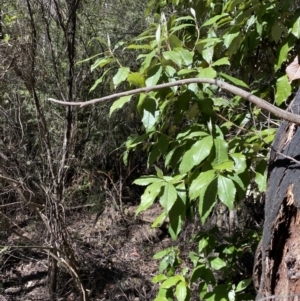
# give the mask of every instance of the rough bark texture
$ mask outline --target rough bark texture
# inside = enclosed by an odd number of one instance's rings
[[[300,128],[291,122],[283,121],[279,128],[273,144],[270,157],[265,209],[265,221],[262,241],[255,257],[256,261],[254,269],[254,283],[257,283],[257,287],[258,291],[256,300],[274,295],[279,296],[283,296],[292,295],[300,291],[300,205]],[[300,89],[288,110],[296,114],[300,114]]]

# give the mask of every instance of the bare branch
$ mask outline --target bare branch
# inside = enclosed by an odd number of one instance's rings
[[[99,98],[84,102],[68,102],[57,100],[49,97],[49,100],[56,103],[69,106],[78,106],[82,107],[93,104],[106,101],[111,100],[125,96],[133,95],[141,93],[145,93],[175,86],[194,83],[206,83],[218,86],[222,89],[239,96],[261,108],[273,114],[278,117],[283,119],[300,125],[300,116],[286,111],[274,106],[263,99],[256,96],[242,89],[235,86],[222,81],[216,79],[204,78],[190,78],[176,81],[168,83],[161,84],[154,86],[146,87],[118,93]]]

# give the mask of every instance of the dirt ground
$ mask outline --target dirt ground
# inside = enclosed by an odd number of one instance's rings
[[[138,301],[154,299],[157,287],[150,281],[157,271],[158,263],[153,259],[153,255],[164,248],[170,246],[174,243],[169,236],[166,228],[151,229],[150,225],[159,213],[160,207],[156,206],[147,212],[135,217],[136,206],[126,208],[122,214],[111,206],[106,208],[104,212],[99,216],[89,210],[71,212],[67,218],[67,226],[73,241],[73,245],[80,260],[84,265],[82,269],[82,278],[90,292],[91,300],[115,300]],[[3,235],[1,245],[14,246],[21,246],[17,248],[0,248],[0,301],[8,300],[50,300],[47,286],[48,266],[48,257],[44,250],[38,249],[20,247],[24,245],[14,233]],[[77,293],[70,275],[62,268],[59,269],[58,300],[64,300],[68,301],[77,300]],[[17,225],[43,244],[43,225],[32,217],[28,216],[22,216]]]

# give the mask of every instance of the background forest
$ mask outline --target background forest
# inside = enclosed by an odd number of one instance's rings
[[[0,92],[0,300],[157,300],[254,300],[259,279],[252,279],[255,251],[262,234],[268,158],[281,115],[246,100],[239,87],[285,111],[297,90],[295,76],[286,73],[286,67],[297,62],[300,33],[300,1],[290,0],[178,0],[142,1],[30,0],[10,1],[0,0]],[[130,95],[100,99],[113,93],[145,88]],[[92,99],[97,99],[89,105],[77,105]],[[234,86],[222,87],[224,81]]]

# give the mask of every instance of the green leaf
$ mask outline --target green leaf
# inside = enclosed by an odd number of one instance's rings
[[[147,132],[151,131],[153,127],[156,123],[158,120],[160,115],[160,111],[156,109],[157,105],[155,99],[148,97],[144,100],[144,101],[141,107],[143,109],[143,113],[142,122]]]
[[[238,37],[240,34],[240,29],[236,26],[235,26],[228,32],[230,33],[225,34],[224,37],[224,44],[227,49],[230,47],[234,39]]]
[[[192,272],[192,274],[190,280],[191,283],[195,282],[199,279],[203,280],[208,284],[214,284],[215,282],[215,278],[211,270],[207,268],[206,268],[204,264],[197,266]]]
[[[151,175],[147,176],[142,176],[134,181],[133,184],[139,185],[142,186],[146,186],[153,183],[158,182],[163,182],[163,180],[154,175]]]
[[[221,175],[219,175],[218,178],[218,196],[223,203],[231,210],[233,210],[234,206],[234,202],[235,198],[236,190],[235,186],[232,180]]]
[[[104,58],[100,58],[95,61],[95,62],[91,67],[91,71],[94,71],[97,67],[102,68],[108,64],[109,64],[115,61],[115,59],[110,57],[106,57]]]
[[[243,172],[244,172],[247,167],[246,160],[245,156],[241,153],[232,153],[234,154],[230,154],[235,163],[235,165],[236,173],[239,174]]]
[[[239,282],[235,290],[235,292],[239,292],[242,291],[249,286],[249,285],[252,281],[252,278],[248,278],[250,279],[246,279]]]
[[[222,58],[214,62],[211,66],[217,66],[226,65],[230,65],[230,63],[228,57],[223,57],[225,58]]]
[[[152,68],[151,69],[148,74],[148,78],[146,80],[146,85],[147,87],[156,85],[160,78],[162,73],[162,67],[161,65],[157,65]]]
[[[279,78],[278,79],[276,83],[276,90],[275,101],[278,106],[285,102],[290,95],[292,91],[291,86],[288,79],[287,75],[285,75]]]
[[[166,213],[168,213],[171,209],[175,202],[177,198],[177,193],[175,188],[174,185],[170,184],[171,183],[166,183],[164,187],[163,195],[161,196],[159,200],[160,204],[164,207]]]
[[[215,157],[212,163],[213,168],[214,167],[219,165],[227,161],[229,161],[228,154],[228,145],[226,141],[222,139],[218,138],[217,137],[214,141]]]
[[[139,74],[141,73],[135,72],[134,73],[130,73],[127,78],[127,81],[132,85],[138,87],[143,87],[145,83],[145,79],[144,79],[143,75]]]
[[[144,57],[144,62],[143,60],[142,65],[140,69],[140,72],[145,72],[145,71],[151,64],[153,59],[156,55],[156,49],[151,52],[147,54],[143,54],[139,55],[137,59],[140,60],[138,59],[143,59]]]
[[[164,274],[160,274],[158,275],[157,275],[152,278],[152,282],[155,283],[157,283],[167,279],[167,278]]]
[[[180,48],[176,48],[175,51],[179,53],[181,57],[182,61],[183,61],[185,66],[189,66],[192,65],[193,61],[193,52],[186,50],[188,49]]]
[[[141,203],[138,207],[136,213],[136,215],[142,211],[146,210],[147,209],[153,204],[155,200],[158,196],[159,195],[164,184],[164,182],[155,182],[153,183],[147,187],[144,193],[141,198]]]
[[[207,170],[209,171],[201,172],[200,175],[194,180],[193,180],[189,190],[189,195],[191,199],[194,199],[200,196],[201,192],[201,190],[205,188],[206,189],[208,185],[212,182],[215,177],[215,171],[213,170]]]
[[[128,75],[130,71],[131,70],[127,67],[121,67],[120,69],[119,67],[117,74],[113,77],[113,81],[114,87],[115,88],[122,82],[126,80]]]
[[[200,67],[199,69],[198,67],[199,74],[198,72],[198,77],[203,78],[216,78],[217,74],[217,72],[212,68],[211,67],[205,68]]]
[[[277,71],[281,66],[283,62],[287,60],[289,51],[293,48],[293,47],[292,43],[291,45],[289,39],[286,43],[281,46],[279,53],[277,64],[275,64],[275,71]]]
[[[166,51],[162,53],[164,54],[163,55],[164,59],[168,61],[169,60],[176,64],[180,69],[181,67],[181,57],[180,53],[179,53],[175,51]]]
[[[166,280],[161,284],[161,288],[165,289],[168,288],[175,286],[178,282],[183,280],[183,277],[181,275],[178,275],[171,277]]]
[[[211,18],[204,23],[201,27],[203,27],[215,24],[216,22],[222,18],[227,17],[225,16],[230,16],[226,13],[224,13],[220,15],[217,15]]]
[[[220,164],[216,165],[213,166],[214,171],[215,170],[222,170],[220,171],[229,170],[227,171],[231,170],[234,170],[234,162],[232,161],[226,161]]]
[[[128,95],[130,96],[124,96],[120,98],[116,101],[113,104],[110,108],[109,116],[111,116],[114,111],[121,108],[127,103],[131,100],[132,95]]]
[[[214,258],[210,258],[209,261],[210,259],[210,263],[213,269],[215,270],[219,270],[224,267],[226,266],[226,264],[223,260],[218,257]]]
[[[156,253],[153,257],[153,259],[160,259],[164,257],[172,252],[173,252],[173,248],[171,247],[169,247],[165,249]]]
[[[176,297],[178,301],[185,301],[185,300],[187,296],[187,287],[185,282],[184,281],[180,281],[177,285],[176,287],[175,294]]]
[[[186,204],[184,189],[185,191],[184,183],[181,184],[182,192],[180,195],[184,195],[183,199],[177,196],[177,199],[173,206],[169,212],[169,221],[168,230],[170,234],[172,239],[176,240],[181,230],[185,217],[186,211],[186,207],[185,202]],[[178,187],[176,187],[177,188],[176,190],[178,194]]]
[[[300,18],[299,16],[293,25],[292,30],[293,31],[291,31],[294,36],[298,39],[300,38]]]
[[[242,81],[238,79],[228,75],[221,72],[220,71],[219,75],[224,78],[228,80],[236,85],[241,86],[247,88],[249,88],[247,84]]]
[[[154,221],[151,225],[151,228],[161,227],[167,217],[166,213],[163,211]]]
[[[193,144],[191,148],[183,155],[183,158],[180,164],[179,169],[181,173],[185,173],[189,171],[195,166],[199,165],[210,153],[213,143],[213,141],[212,136],[207,136]]]
[[[217,181],[218,180],[214,179],[209,184],[209,185],[205,187],[205,186],[200,189],[199,190],[199,208],[198,208],[200,219],[202,224],[204,224],[209,215],[215,206],[217,201],[216,199],[217,193]]]
[[[259,192],[264,192],[266,191],[266,187],[267,179],[266,173],[262,174],[258,172],[256,172],[255,175],[255,183],[257,184]]]
[[[163,179],[163,172],[159,167],[155,166],[154,167],[157,173],[157,177],[161,179]]]

